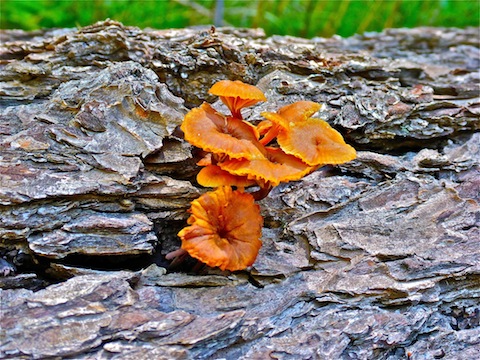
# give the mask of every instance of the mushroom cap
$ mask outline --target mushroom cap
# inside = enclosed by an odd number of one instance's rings
[[[346,144],[341,134],[330,126],[328,123],[320,119],[311,118],[304,121],[301,121],[290,124],[289,129],[281,129],[277,136],[277,141],[279,145],[285,152],[301,159],[307,164],[311,166],[331,164],[341,164],[355,159],[356,155],[355,149],[351,146]]]
[[[257,128],[260,134],[261,132],[265,132],[265,129],[269,130],[273,127],[276,126],[282,128],[288,128],[289,124],[288,120],[282,116],[277,113],[271,112],[263,112],[262,111],[261,116],[268,120],[265,120],[259,123],[259,125],[262,125],[259,130],[258,125]]]
[[[305,121],[318,111],[321,107],[321,105],[317,103],[309,101],[299,101],[294,103],[284,106],[275,113],[271,112],[263,112],[260,114],[264,117],[273,124],[277,125],[281,128],[287,129],[294,124],[300,122]],[[260,133],[265,132],[264,128],[267,128],[269,124],[264,120],[258,124],[263,126],[259,128],[257,124],[257,127]],[[261,123],[266,122],[263,124]]]
[[[300,121],[304,121],[312,116],[318,111],[319,111],[322,106],[318,103],[310,101],[299,101],[294,103],[284,106],[277,111],[278,115],[284,118],[290,123],[295,123]]]
[[[217,165],[208,165],[200,170],[200,171],[197,175],[197,181],[201,186],[208,187],[232,186],[241,187],[245,187],[252,186],[256,184],[256,182],[247,178],[247,176],[239,176],[231,174],[227,171],[223,170]]]
[[[219,154],[225,154],[232,158],[245,158],[249,159],[264,158],[264,151],[263,147],[258,141],[258,133],[252,125],[242,120],[234,118],[227,118],[216,111],[208,103],[204,103],[199,107],[193,109],[187,113],[181,126],[186,141],[208,152]]]
[[[222,270],[228,270],[232,271],[241,270],[253,264],[255,260],[262,243],[260,239],[263,223],[263,219],[260,213],[260,209],[251,194],[233,190],[229,187],[223,186],[214,191],[205,193],[197,199],[193,201],[190,209],[191,215],[187,222],[191,225],[181,230],[178,234],[182,241],[181,248],[185,250],[193,257],[212,267],[218,267]]]
[[[209,93],[220,97],[221,101],[228,107],[231,112],[233,117],[242,118],[240,111],[242,108],[251,106],[261,101],[266,101],[266,98],[262,91],[256,87],[237,80],[233,81],[229,80],[221,80],[213,85],[210,89]]]
[[[262,91],[256,87],[256,86],[244,83],[238,80],[233,81],[231,80],[221,80],[216,83],[210,88],[209,93],[221,97],[237,97],[243,100],[254,100],[257,102],[266,101],[266,98]]]
[[[287,154],[281,149],[278,148],[266,147],[267,159],[233,159],[227,160],[218,164],[222,169],[232,174],[240,176],[246,176],[250,179],[253,179],[260,183],[268,181],[271,185],[276,186],[283,182],[293,181],[298,180],[317,168],[308,165],[298,158],[292,155]]]

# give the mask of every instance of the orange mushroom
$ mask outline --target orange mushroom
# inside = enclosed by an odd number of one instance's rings
[[[288,129],[281,129],[277,137],[277,141],[280,147],[287,153],[296,156],[311,166],[330,164],[341,164],[355,159],[356,155],[355,149],[351,146],[346,144],[341,134],[330,126],[328,123],[320,119],[311,118],[304,121],[292,123]]]
[[[281,129],[287,128],[288,126],[286,119],[276,113],[268,112],[263,112],[260,114],[268,120],[261,121],[257,126],[257,131],[264,136],[258,141],[263,145],[267,145],[277,136]]]
[[[258,141],[258,134],[252,125],[242,120],[231,117],[227,118],[215,110],[208,103],[203,103],[200,107],[192,109],[185,117],[180,129],[184,132],[184,138],[193,145],[215,154],[226,155],[231,158],[245,158],[249,159],[264,158],[264,148]]]
[[[196,165],[201,166],[205,166],[212,165],[214,160],[212,154],[213,153],[206,153],[196,164]]]
[[[286,129],[291,124],[304,121],[317,112],[321,107],[321,105],[317,103],[309,101],[300,101],[281,107],[277,113],[265,112],[260,115],[264,116],[267,120],[261,122],[256,126],[260,134],[265,134],[263,138],[259,141],[264,145],[266,145],[276,137],[281,129]]]
[[[309,118],[319,111],[322,106],[318,103],[310,101],[299,101],[285,106],[279,109],[277,113],[288,121],[289,123],[303,121]]]
[[[266,147],[267,159],[229,159],[218,164],[222,169],[234,175],[241,176],[246,176],[250,179],[254,179],[261,185],[272,186],[276,186],[283,182],[293,181],[298,180],[311,172],[317,168],[308,165],[298,158],[292,155],[287,154],[281,149],[278,148]]]
[[[269,120],[264,120],[260,122],[259,122],[256,126],[257,131],[260,136],[262,136],[266,134],[272,127],[274,124]]]
[[[208,165],[200,170],[200,171],[197,175],[197,182],[201,185],[205,187],[235,186],[236,187],[242,189],[245,187],[256,185],[256,182],[247,178],[247,176],[240,176],[231,174],[227,171],[223,170],[217,165]]]
[[[222,270],[236,271],[244,269],[254,263],[261,245],[261,233],[263,222],[259,207],[255,202],[251,194],[232,190],[231,187],[223,186],[214,191],[205,193],[197,199],[193,201],[190,210],[191,215],[188,220],[188,226],[181,230],[178,234],[182,242],[181,249],[186,251],[193,257],[212,267],[218,267]]]
[[[266,101],[266,98],[262,91],[253,85],[246,84],[240,81],[222,80],[213,85],[210,89],[209,93],[220,97],[221,101],[228,107],[233,117],[239,119],[243,119],[240,111],[242,108],[251,106],[261,101]]]
[[[356,152],[354,148],[346,144],[341,134],[334,129],[326,122],[320,119],[311,118],[309,117],[320,109],[320,104],[308,101],[301,101],[282,107],[277,113],[265,112],[261,114],[272,123],[271,127],[260,141],[261,144],[265,145],[276,137],[278,145],[288,154],[293,155],[299,158],[307,164],[311,166],[330,164],[340,164],[353,160],[356,156]]]

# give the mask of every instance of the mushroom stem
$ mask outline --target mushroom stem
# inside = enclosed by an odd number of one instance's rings
[[[274,124],[267,132],[263,137],[263,138],[259,140],[260,143],[265,146],[266,145],[269,143],[278,135],[279,131],[280,130],[278,125]]]
[[[173,269],[177,267],[185,261],[188,256],[188,252],[185,250],[180,248],[180,249],[175,250],[166,254],[165,257],[168,260],[172,260],[169,266],[169,269]]]
[[[171,260],[182,255],[187,254],[187,251],[181,248],[170,252],[165,255],[165,257],[167,260]]]
[[[273,188],[273,187],[268,181],[267,183],[264,187],[260,187],[260,189],[250,194],[254,197],[255,201],[259,201],[265,198]]]
[[[242,120],[244,120],[240,111],[241,107],[239,106],[241,102],[241,100],[239,97],[235,97],[232,102],[230,110],[231,111],[232,117]]]

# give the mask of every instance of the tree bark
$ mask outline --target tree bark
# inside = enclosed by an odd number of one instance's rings
[[[200,28],[169,30],[139,30],[110,20],[79,29],[56,29],[33,32],[3,31],[0,72],[0,261],[1,331],[0,353],[2,358],[154,359],[264,359],[387,359],[480,358],[480,168],[479,29],[422,28],[389,30],[349,38],[309,39],[273,36],[267,39],[260,29]],[[325,166],[300,181],[279,185],[260,203],[265,220],[260,254],[250,270],[232,273],[205,268],[198,273],[168,270],[164,254],[180,246],[176,234],[185,224],[189,203],[206,190],[195,184],[197,151],[183,141],[179,127],[188,109],[216,99],[207,93],[212,84],[227,77],[258,85],[269,100],[246,111],[246,119],[256,123],[262,113],[299,100],[310,100],[324,104],[318,115],[330,123],[359,151],[357,159],[341,166]],[[217,100],[213,106],[224,112],[226,108]]]

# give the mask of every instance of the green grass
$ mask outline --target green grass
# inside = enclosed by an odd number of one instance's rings
[[[230,25],[240,27],[263,27],[268,35],[278,34],[307,37],[322,36],[327,37],[335,34],[346,36],[367,31],[380,31],[385,28],[427,26],[450,26],[455,27],[480,26],[480,1],[476,0],[248,0],[225,0],[224,21]],[[84,26],[108,18],[116,20],[128,25],[157,28],[179,28],[189,26],[211,24],[216,0],[90,0],[86,1],[76,0],[0,0],[0,28],[5,29],[18,28],[28,30],[57,27],[73,27]]]

